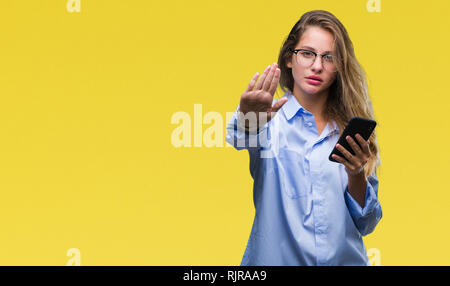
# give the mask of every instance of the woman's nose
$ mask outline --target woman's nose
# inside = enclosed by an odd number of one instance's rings
[[[322,60],[320,56],[317,56],[314,61],[311,67],[311,70],[315,72],[321,72],[323,68]]]

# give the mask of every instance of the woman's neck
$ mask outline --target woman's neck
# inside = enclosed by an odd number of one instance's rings
[[[293,94],[302,107],[313,114],[316,120],[322,121],[326,119],[324,112],[327,99],[328,95],[328,89],[320,93],[316,94],[308,94],[304,93],[301,89],[294,85],[294,89]]]

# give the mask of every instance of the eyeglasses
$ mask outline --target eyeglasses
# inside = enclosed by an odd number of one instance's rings
[[[337,70],[334,57],[330,54],[329,53],[321,54],[316,53],[316,52],[304,49],[294,49],[296,50],[291,50],[292,53],[296,54],[296,60],[297,64],[299,64],[305,67],[309,67],[312,66],[315,61],[318,54],[321,58],[322,64],[324,68],[325,69],[330,72],[336,72]]]

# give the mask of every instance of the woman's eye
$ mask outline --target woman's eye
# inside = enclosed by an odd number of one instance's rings
[[[308,58],[313,56],[314,54],[311,52],[307,51],[303,51],[301,52],[304,57],[308,57]]]
[[[332,55],[325,55],[324,58],[324,60],[328,62],[332,62],[333,60],[333,59]]]

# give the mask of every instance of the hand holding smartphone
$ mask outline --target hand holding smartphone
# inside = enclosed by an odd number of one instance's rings
[[[353,117],[349,121],[338,141],[338,143],[351,153],[352,155],[356,155],[346,139],[347,136],[351,136],[358,145],[359,145],[358,141],[355,136],[358,133],[367,141],[375,128],[376,124],[376,121],[364,118],[358,117]],[[329,160],[335,162],[340,163],[331,156],[335,154],[344,158],[346,157],[338,150],[336,145],[329,156]]]

